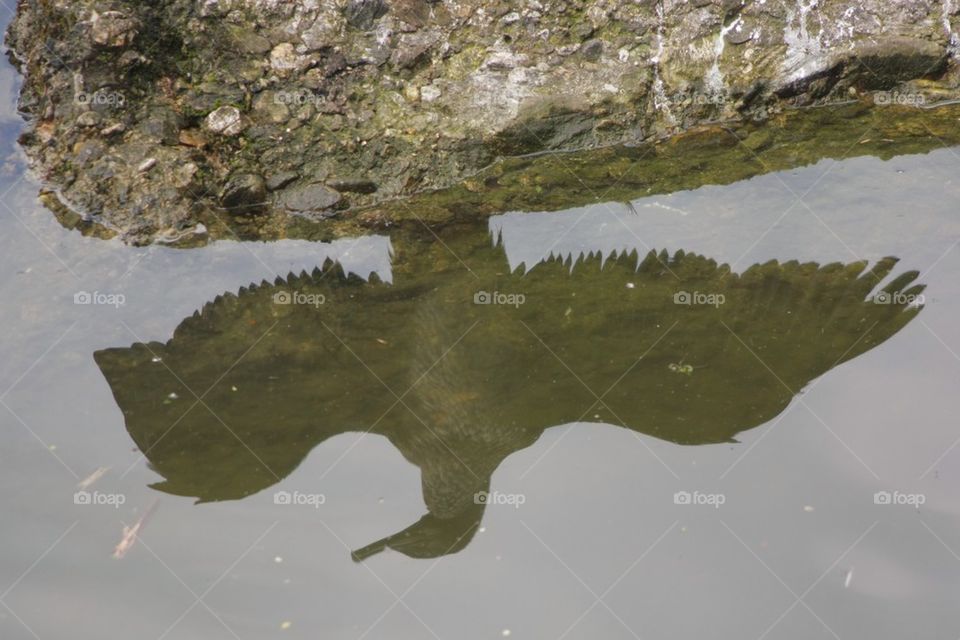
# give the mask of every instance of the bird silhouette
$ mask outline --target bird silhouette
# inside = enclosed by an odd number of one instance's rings
[[[359,561],[388,547],[417,558],[435,557],[464,549],[480,525],[492,473],[509,454],[534,444],[547,428],[577,422],[606,423],[681,445],[735,442],[736,434],[773,420],[812,379],[888,340],[922,310],[904,298],[922,291],[917,272],[905,272],[881,288],[898,260],[826,264],[769,261],[736,273],[706,257],[682,252],[557,257],[510,272],[502,247],[484,231],[470,229],[441,243],[416,240],[396,245],[392,284],[347,274],[331,261],[311,272],[249,286],[218,297],[179,325],[170,341],[99,350],[94,356],[121,408],[129,434],[162,479],[154,489],[207,502],[240,499],[268,488],[293,471],[313,448],[339,433],[368,432],[386,437],[420,472],[427,513],[413,525],[353,552]]]

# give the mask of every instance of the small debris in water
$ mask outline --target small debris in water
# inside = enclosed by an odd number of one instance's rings
[[[502,637],[509,637],[511,634],[511,630],[509,629],[504,629],[501,633]]]
[[[178,399],[178,394],[174,392],[171,392],[167,397],[172,400]]]
[[[844,581],[844,588],[849,588],[850,585],[852,581],[853,571],[853,569],[851,569],[847,571]]]
[[[634,289],[635,288],[635,284],[631,282],[626,284],[626,288],[630,289]]]
[[[102,477],[110,468],[101,466],[87,477],[77,484],[77,488],[81,490],[85,490],[91,486]]]
[[[236,386],[231,386],[231,391],[235,392],[239,390],[238,389]]]
[[[388,341],[385,340],[381,338],[377,338],[376,341],[380,344],[385,345],[389,344]]]
[[[144,172],[148,171],[155,166],[157,162],[155,158],[149,158],[140,163],[138,167],[138,172]]]
[[[162,358],[158,356],[154,356],[151,360],[151,362],[156,363],[162,362]]]
[[[278,564],[282,563],[283,562],[283,558],[280,556],[275,556],[274,558],[274,562]]]
[[[803,508],[804,511],[810,513],[808,512],[812,512],[816,509],[811,505],[805,505]]]
[[[122,559],[132,548],[135,544],[138,536],[144,527],[147,520],[159,504],[159,500],[155,500],[131,527],[124,526],[122,538],[115,548],[113,558],[118,559]]]
[[[285,630],[289,629],[292,625],[293,624],[289,621],[283,621],[280,626],[281,630]]]
[[[484,533],[486,530],[486,528],[482,526],[478,529],[479,534],[480,533]]]

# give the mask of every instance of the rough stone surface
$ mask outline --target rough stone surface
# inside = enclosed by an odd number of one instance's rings
[[[220,207],[219,196],[234,175],[303,176],[267,189],[262,216],[285,216],[294,211],[337,209],[341,219],[377,203],[461,183],[502,156],[640,142],[682,132],[703,122],[765,120],[787,108],[848,100],[852,94],[867,102],[919,95],[927,103],[957,96],[960,4],[951,0],[655,0],[628,3],[617,0],[359,0],[283,2],[276,0],[169,0],[160,4],[123,0],[48,0],[20,3],[7,40],[26,79],[18,107],[33,119],[22,142],[35,169],[73,207],[119,232],[127,242],[145,243],[203,224],[215,232],[215,220],[203,212]],[[377,188],[336,191],[334,180],[367,180]],[[137,174],[137,165],[148,155],[158,163],[148,174]],[[176,171],[190,163],[197,167],[188,177]],[[320,198],[312,209],[304,194]]]

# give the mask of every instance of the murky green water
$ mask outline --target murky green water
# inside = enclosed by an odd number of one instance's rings
[[[924,155],[827,161],[727,185],[553,213],[511,213],[476,226],[335,241],[218,242],[201,249],[133,248],[64,230],[35,200],[37,184],[25,178],[11,139],[20,125],[9,105],[0,114],[8,165],[0,187],[0,319],[6,331],[0,346],[0,638],[634,638],[940,638],[960,635],[955,603],[960,579],[960,459],[957,388],[960,381],[959,149],[945,148]],[[5,66],[0,81],[7,106],[16,82]]]

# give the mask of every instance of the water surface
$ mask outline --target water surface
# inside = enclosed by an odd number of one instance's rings
[[[955,599],[960,580],[960,520],[958,428],[960,250],[958,149],[945,148],[925,155],[831,161],[723,186],[552,213],[513,213],[432,235],[374,236],[333,242],[215,243],[201,249],[133,248],[64,230],[35,200],[37,186],[14,161],[0,186],[0,315],[6,336],[0,345],[0,497],[5,513],[0,550],[0,638],[429,638],[682,638],[940,638],[960,635]],[[149,512],[136,544],[120,560],[111,557],[123,531]],[[76,504],[77,484],[101,467],[109,469],[85,491],[105,504]],[[877,491],[899,500],[924,504],[876,504]]]

